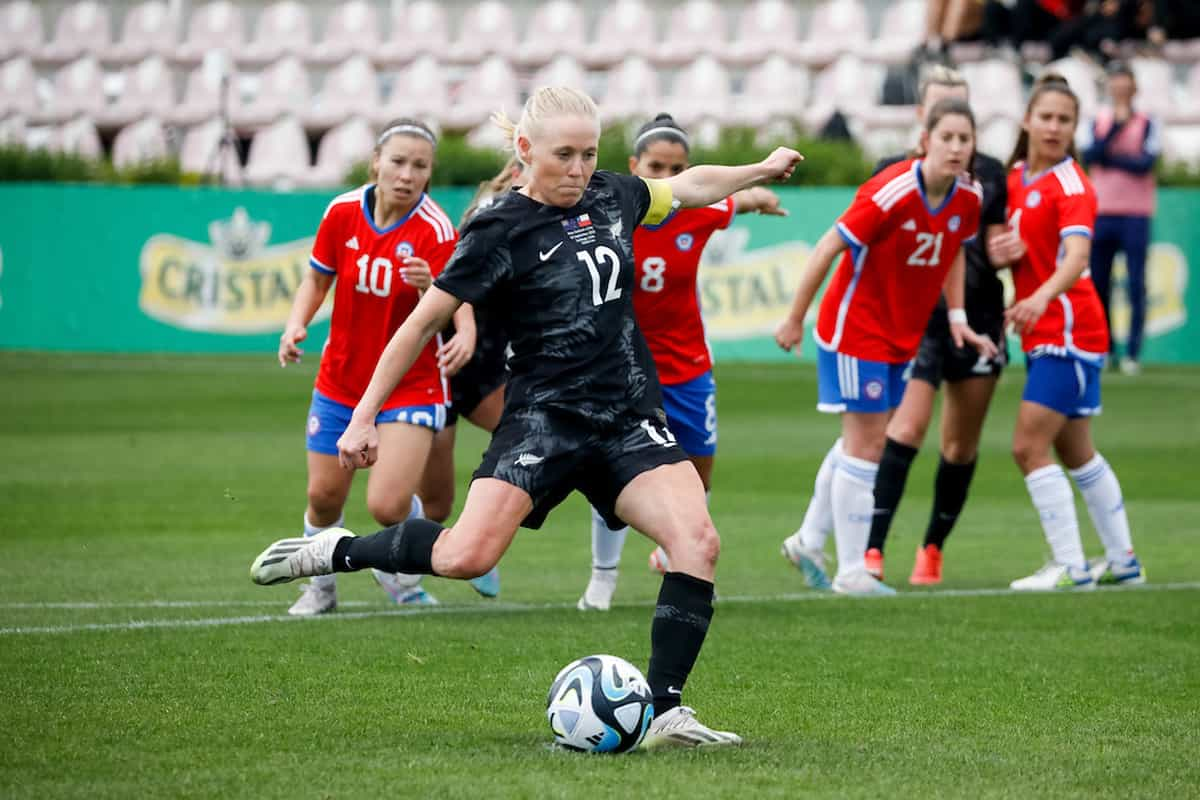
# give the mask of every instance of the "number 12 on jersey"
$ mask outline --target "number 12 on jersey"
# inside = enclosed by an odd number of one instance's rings
[[[620,271],[620,262],[618,256],[611,248],[602,245],[595,248],[595,259],[588,251],[580,251],[576,253],[578,259],[584,263],[588,270],[592,280],[592,299],[595,306],[620,298],[622,291],[617,285]],[[607,289],[602,298],[601,291],[602,282],[597,262],[610,266],[611,270],[608,281]]]

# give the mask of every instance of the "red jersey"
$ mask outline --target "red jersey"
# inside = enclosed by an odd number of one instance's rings
[[[728,227],[736,212],[732,196],[706,207],[678,210],[658,226],[642,225],[634,231],[634,253],[636,266],[635,316],[648,344],[662,384],[673,385],[689,381],[712,369],[712,361],[700,311],[698,273],[701,254],[714,231]]]
[[[926,199],[919,159],[909,159],[886,168],[860,187],[853,202],[836,224],[848,247],[822,298],[814,337],[821,348],[871,361],[899,364],[914,358],[928,321],[941,295],[943,283],[963,243],[972,240],[978,231],[982,202],[982,187],[964,176],[959,176],[939,208],[931,210]]]
[[[1024,163],[1015,164],[1008,177],[1008,203],[1009,225],[1026,244],[1027,254],[1012,269],[1017,301],[1029,297],[1055,273],[1063,239],[1073,235],[1092,237],[1097,213],[1097,197],[1085,173],[1073,159],[1067,158],[1051,169],[1031,178],[1026,175]],[[1026,353],[1038,347],[1094,361],[1102,361],[1109,348],[1108,330],[1102,305],[1089,273],[1085,271],[1072,287],[1051,302],[1033,329],[1022,336],[1022,347]]]
[[[458,237],[446,213],[425,193],[410,213],[385,230],[377,229],[367,205],[368,185],[338,196],[329,204],[319,227],[310,260],[311,267],[321,272],[337,276],[331,325],[316,381],[316,389],[334,401],[354,407],[368,385],[379,358],[394,332],[413,310],[419,298],[418,290],[404,281],[399,274],[405,256],[416,256],[427,261],[435,278],[442,271],[454,249]],[[447,403],[448,393],[436,360],[437,338],[428,343],[381,408]]]

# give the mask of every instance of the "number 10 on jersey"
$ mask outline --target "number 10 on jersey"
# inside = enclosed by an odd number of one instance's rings
[[[587,251],[577,251],[577,258],[585,264],[592,279],[592,299],[595,306],[620,298],[622,291],[617,285],[620,271],[620,262],[618,256],[611,248],[602,245],[595,248],[595,257]],[[611,270],[607,284],[607,289],[602,296],[601,292],[602,282],[598,266],[607,264]]]

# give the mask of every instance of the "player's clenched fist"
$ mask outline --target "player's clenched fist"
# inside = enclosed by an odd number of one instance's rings
[[[789,316],[780,323],[775,332],[775,339],[778,345],[785,351],[791,351],[800,345],[803,339],[804,329],[803,320],[797,322]]]
[[[778,147],[765,159],[761,163],[767,174],[767,180],[784,181],[790,179],[796,167],[805,158],[798,151],[785,147]]]
[[[339,464],[344,468],[349,469],[365,468],[372,466],[378,458],[378,432],[376,426],[372,423],[357,422],[353,418],[337,442]]]
[[[278,354],[279,364],[284,367],[290,362],[300,362],[304,351],[299,348],[299,343],[305,340],[307,336],[306,326],[290,325],[281,336]]]

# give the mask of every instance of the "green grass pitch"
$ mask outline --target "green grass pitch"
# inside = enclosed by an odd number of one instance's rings
[[[1195,797],[1200,780],[1200,584],[1199,563],[1200,370],[1156,368],[1135,379],[1106,375],[1104,415],[1095,424],[1098,444],[1120,476],[1149,588],[1015,597],[1003,587],[1042,564],[1046,545],[1007,446],[1024,370],[1010,369],[986,429],[981,463],[966,511],[946,551],[946,583],[936,591],[907,591],[906,579],[928,511],[934,447],[919,456],[890,542],[886,573],[901,597],[859,601],[810,593],[779,553],[779,543],[799,522],[819,460],[835,436],[836,420],[816,413],[814,371],[807,365],[722,365],[718,370],[721,445],[712,508],[723,542],[716,618],[685,698],[707,722],[744,735],[742,749],[588,757],[553,750],[544,713],[546,689],[560,666],[581,655],[609,651],[645,666],[650,612],[658,581],[646,569],[647,542],[632,536],[623,563],[616,610],[583,616],[572,607],[589,575],[586,505],[573,496],[539,532],[523,531],[503,562],[500,600],[483,602],[462,584],[430,579],[441,611],[412,613],[392,607],[367,575],[342,576],[340,612],[317,620],[286,620],[294,587],[259,588],[248,580],[249,562],[269,540],[298,533],[304,504],[303,430],[314,365],[285,370],[262,358],[53,356],[3,352],[0,365],[0,798],[658,797]],[[486,438],[464,424],[458,447],[459,500]],[[372,530],[359,485],[348,508],[348,525],[364,533]],[[1101,550],[1080,503],[1087,552]]]

